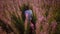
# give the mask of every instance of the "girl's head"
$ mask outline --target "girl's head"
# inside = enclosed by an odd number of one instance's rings
[[[26,8],[24,9],[29,10],[29,6],[28,5],[24,7]]]

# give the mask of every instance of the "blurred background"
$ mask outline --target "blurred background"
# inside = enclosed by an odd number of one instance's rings
[[[25,25],[24,24],[25,23],[24,10],[25,10],[25,6],[28,5],[30,9],[32,10],[33,13],[33,18],[32,21],[34,22],[36,28],[34,29],[34,32],[32,34],[60,34],[60,0],[0,0],[0,34],[30,34],[29,32],[30,32],[30,29],[29,29],[31,27],[27,26],[27,30],[26,33],[25,33]],[[30,25],[28,24],[28,25]]]

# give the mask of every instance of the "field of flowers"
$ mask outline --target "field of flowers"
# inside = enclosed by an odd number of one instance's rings
[[[60,34],[60,0],[0,0],[0,34],[56,34]],[[30,23],[28,23],[28,22],[25,18],[24,13],[26,4],[27,5],[28,5],[31,10],[32,10],[33,14],[32,22],[34,23],[34,27],[35,27],[33,31],[33,32],[34,33],[30,32],[31,31],[30,28]],[[25,30],[26,28],[26,32]],[[32,24],[31,23],[31,25],[32,25]]]

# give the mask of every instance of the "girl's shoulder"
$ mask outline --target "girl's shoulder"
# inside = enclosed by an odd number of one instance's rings
[[[32,14],[32,10],[26,10],[25,13],[26,15],[26,13],[31,14]]]

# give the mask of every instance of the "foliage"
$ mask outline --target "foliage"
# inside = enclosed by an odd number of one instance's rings
[[[47,17],[49,13],[50,6],[48,5],[46,5],[45,8],[46,9],[45,16]]]
[[[60,9],[58,8],[57,7],[56,13],[56,17],[55,18],[57,23],[56,32],[54,33],[59,34],[60,34]]]
[[[5,22],[0,19],[0,25],[4,31],[5,30],[7,33],[7,34],[14,31],[12,29],[9,25],[5,24]],[[8,26],[8,27],[7,28],[7,26]]]
[[[57,11],[56,14],[56,21],[59,22],[60,22],[60,9],[55,10]]]
[[[60,34],[60,26],[60,22],[58,22],[59,24],[57,24],[56,30],[55,34]]]
[[[21,16],[23,21],[25,21],[25,16],[24,12],[26,9],[26,5],[24,4],[20,7],[19,7],[22,13],[22,15]]]
[[[15,26],[19,32],[20,34],[24,34],[24,24],[22,20],[21,21],[20,17],[17,18],[15,14],[12,14],[12,18],[11,16],[12,22],[14,21],[16,22],[14,22]]]
[[[43,26],[41,24],[40,29],[41,32],[43,30]]]

